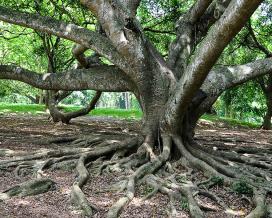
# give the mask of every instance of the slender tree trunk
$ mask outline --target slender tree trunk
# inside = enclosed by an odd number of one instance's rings
[[[263,124],[263,129],[267,130],[271,130],[271,125],[272,109],[272,93],[266,93],[266,99],[267,109],[266,113],[264,117]]]

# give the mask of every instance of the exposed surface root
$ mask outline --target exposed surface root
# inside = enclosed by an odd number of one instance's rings
[[[264,217],[266,216],[268,212],[267,213],[266,198],[266,192],[262,190],[258,190],[254,189],[254,196],[253,196],[255,208],[251,213],[246,216],[246,218],[253,218],[260,217]]]
[[[174,137],[174,141],[178,147],[181,153],[187,160],[189,164],[197,168],[211,176],[216,176],[217,182],[223,182],[228,185],[246,181],[249,193],[253,190],[253,197],[255,208],[251,213],[246,216],[247,218],[260,217],[265,217],[269,213],[266,204],[266,193],[272,191],[271,180],[271,173],[270,164],[259,163],[257,160],[241,157],[236,154],[216,151],[202,148],[196,144],[184,146],[180,137]],[[201,190],[196,193],[202,195],[203,195],[213,200],[214,201],[228,212],[233,213],[222,200],[215,195],[205,190]],[[208,178],[210,179],[198,183],[198,187],[208,185],[208,189],[214,184],[211,184],[212,177]]]
[[[159,156],[153,158],[148,162],[139,167],[136,171],[127,178],[126,189],[126,191],[125,196],[120,198],[110,209],[107,216],[109,218],[119,217],[118,216],[122,208],[127,204],[134,198],[135,192],[135,186],[138,180],[144,177],[145,175],[150,174],[157,170],[167,161],[170,155],[171,151],[171,138],[167,136],[163,137],[164,144],[163,151]]]
[[[72,189],[71,196],[72,204],[73,202],[76,206],[80,207],[80,209],[84,211],[84,215],[89,216],[93,215],[92,214],[92,209],[87,200],[81,188],[82,188],[84,184],[85,184],[89,177],[89,173],[85,166],[85,162],[87,157],[88,156],[84,155],[82,156],[81,156],[78,162],[77,167],[78,177],[76,182],[74,182]]]
[[[22,197],[40,194],[46,192],[55,188],[55,184],[52,180],[45,178],[47,179],[36,179],[25,182],[8,189],[1,193],[0,194],[0,201],[6,200],[12,197],[13,197],[17,196]]]
[[[112,155],[113,161],[124,155],[127,150],[137,146],[141,141],[140,137],[131,138],[123,141],[111,140],[105,140],[103,141],[101,137],[92,137],[85,141],[77,139],[71,144],[80,146],[71,148],[69,147],[57,150],[46,150],[40,151],[24,156],[15,157],[8,160],[0,160],[0,170],[14,170],[15,175],[18,176],[25,175],[23,172],[27,173],[32,172],[37,179],[31,180],[9,189],[0,194],[0,200],[4,200],[14,196],[20,196],[20,197],[39,194],[48,191],[54,187],[54,182],[49,179],[42,178],[44,169],[54,166],[59,163],[68,163],[69,161],[78,160],[76,167],[77,177],[72,187],[71,194],[71,198],[72,202],[78,209],[82,210],[84,215],[88,216],[92,216],[93,212],[93,209],[97,210],[96,206],[89,203],[82,190],[82,188],[89,178],[89,173],[87,168],[92,164],[101,163],[100,157]],[[58,143],[70,142],[72,138],[65,139],[63,138],[59,138],[51,142]],[[134,155],[122,159],[119,163],[127,163]],[[87,146],[82,146],[83,141],[86,144],[91,143],[92,146],[88,146],[88,148],[83,148]],[[95,143],[96,147],[92,147]]]
[[[224,218],[237,215],[248,218],[259,217],[271,217],[272,210],[271,201],[267,201],[267,196],[271,195],[272,187],[271,182],[272,174],[270,149],[235,149],[231,152],[226,149],[213,149],[184,140],[179,136],[160,135],[160,148],[157,142],[149,136],[144,139],[140,137],[130,137],[96,134],[92,134],[85,137],[57,137],[49,142],[59,149],[50,149],[38,150],[30,153],[14,151],[9,149],[0,149],[0,170],[14,173],[18,177],[30,175],[35,179],[26,182],[7,190],[0,194],[0,199],[3,201],[14,196],[20,196],[34,195],[46,192],[54,188],[54,182],[46,178],[48,168],[59,169],[59,168],[76,170],[76,178],[69,192],[73,205],[87,217],[93,216],[101,210],[101,205],[94,201],[86,191],[88,187],[88,182],[100,176],[104,178],[108,175],[120,175],[115,185],[109,183],[107,187],[99,188],[95,192],[100,194],[118,192],[115,197],[116,202],[108,204],[107,218],[117,217],[134,203],[136,198],[142,203],[161,195],[169,199],[165,206],[169,217],[179,217],[180,210],[193,217],[200,218],[221,211]],[[244,201],[250,205],[248,210],[244,212],[237,208],[233,209],[223,194],[218,193],[218,188],[224,193],[235,193],[237,186],[241,194],[240,201]],[[176,155],[172,153],[176,147],[181,154],[178,159],[172,158]],[[138,198],[139,191],[142,187],[146,187],[144,193]]]

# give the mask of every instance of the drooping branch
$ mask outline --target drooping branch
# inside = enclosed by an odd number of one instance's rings
[[[268,50],[265,46],[260,43],[255,34],[250,21],[249,22],[247,26],[247,30],[248,28],[249,33],[251,36],[253,40],[255,45],[257,46],[259,50],[263,52],[267,57],[272,57],[272,52]]]
[[[200,89],[205,93],[206,97],[200,104],[200,105],[192,111],[191,110],[190,117],[195,120],[192,120],[192,123],[196,124],[197,120],[206,112],[210,109],[213,104],[222,93],[224,91],[228,89],[239,85],[245,82],[260,76],[267,74],[272,74],[272,58],[268,58],[261,60],[259,60],[242,65],[233,66],[225,67],[219,67],[212,70],[209,74]]]
[[[50,98],[49,105],[50,115],[51,115],[54,122],[58,122],[60,121],[67,124],[69,123],[71,119],[81,116],[87,115],[90,111],[94,109],[96,104],[98,101],[102,93],[101,91],[97,91],[95,95],[87,106],[81,109],[76,111],[70,112],[65,113],[58,110],[55,104],[55,102],[52,95]]]
[[[126,69],[127,66],[125,61],[120,56],[110,41],[105,37],[98,33],[73,24],[68,24],[62,21],[59,21],[53,18],[41,16],[36,14],[32,14],[15,11],[5,7],[0,6],[0,20],[6,22],[30,28],[43,32],[51,34],[73,41],[86,47],[94,50],[101,55],[107,58],[118,66],[122,69]]]
[[[259,60],[242,65],[231,66],[227,67],[219,67],[212,70],[208,75],[205,81],[201,87],[201,91],[202,90],[209,95],[219,95],[225,90],[233,87],[260,76],[264,75],[268,73],[272,73],[272,58],[268,58]]]
[[[87,69],[76,69],[68,71],[64,73],[50,73],[42,75],[17,66],[11,65],[0,65],[0,79],[5,79],[16,80],[21,81],[37,88],[51,90],[65,90],[69,91],[78,90],[85,90],[90,89],[100,91],[115,91],[113,92],[129,91],[133,90],[133,86],[125,74],[115,66],[102,66],[94,67]]]
[[[209,72],[227,45],[235,35],[239,32],[246,22],[262,1],[263,0],[243,0],[241,1],[232,1],[219,21],[212,27],[200,46],[196,49],[195,54],[180,80],[176,89],[175,93],[171,98],[168,104],[168,107],[166,111],[165,122],[166,126],[172,126],[181,120],[191,100],[204,81]]]

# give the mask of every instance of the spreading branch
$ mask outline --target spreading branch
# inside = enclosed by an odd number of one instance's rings
[[[227,67],[218,67],[212,70],[207,77],[205,81],[201,87],[201,91],[202,90],[209,95],[219,95],[225,90],[241,84],[251,79],[264,75],[268,73],[272,73],[272,58],[264,58],[266,59],[259,60],[242,65],[231,66]]]
[[[90,89],[100,91],[112,91],[117,92],[128,91],[132,90],[132,86],[124,73],[114,66],[104,66],[94,67],[87,69],[78,69],[70,70],[64,73],[57,73],[39,74],[17,66],[11,65],[0,65],[0,79],[8,79],[21,81],[37,88],[48,90],[65,90],[69,91],[80,90],[85,90]]]
[[[211,71],[201,87],[201,90],[204,91],[207,97],[201,103],[194,112],[194,116],[196,121],[208,110],[222,93],[224,91],[228,89],[239,85],[247,81],[267,74],[272,75],[272,58],[266,58],[266,59],[254,61],[243,65],[239,65],[226,67],[220,67],[216,68]]]
[[[86,47],[94,50],[101,55],[105,57],[116,64],[122,69],[126,69],[127,66],[124,60],[120,56],[110,41],[105,37],[98,33],[73,24],[68,24],[62,21],[57,20],[51,17],[47,17],[36,14],[25,13],[12,10],[6,7],[0,6],[0,20],[6,22],[26,27],[50,34],[54,35],[73,41]]]
[[[49,105],[49,107],[50,113],[54,122],[58,122],[60,121],[64,123],[69,124],[70,120],[77,117],[86,115],[90,113],[90,111],[94,109],[102,93],[101,91],[97,91],[96,93],[90,102],[87,106],[80,109],[80,110],[64,113],[66,112],[62,112],[59,110],[58,109],[55,104],[56,103],[53,98],[53,96],[50,96]]]

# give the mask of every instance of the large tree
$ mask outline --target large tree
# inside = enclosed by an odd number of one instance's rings
[[[135,170],[128,178],[125,187],[126,195],[118,200],[111,208],[108,213],[108,217],[117,217],[122,208],[133,199],[137,181],[148,175],[145,181],[167,195],[172,199],[176,197],[175,193],[180,193],[188,199],[191,217],[203,217],[203,214],[192,193],[200,188],[188,181],[183,183],[164,181],[157,176],[156,172],[167,164],[169,172],[175,176],[170,163],[181,160],[189,166],[203,171],[205,175],[221,177],[227,185],[246,177],[249,185],[253,188],[256,207],[247,217],[263,217],[267,211],[265,203],[266,194],[271,191],[272,164],[265,162],[260,162],[256,159],[229,152],[210,150],[196,144],[193,139],[194,129],[199,118],[214,102],[223,91],[248,80],[272,71],[272,58],[267,58],[242,65],[214,67],[223,50],[243,27],[260,4],[262,0],[197,0],[186,12],[182,13],[175,25],[175,38],[169,47],[167,58],[162,54],[145,34],[145,30],[157,31],[143,28],[136,15],[141,0],[80,0],[81,4],[94,16],[101,27],[101,31],[95,31],[73,23],[68,23],[49,17],[14,10],[8,7],[0,6],[0,20],[57,36],[77,43],[77,61],[86,68],[72,69],[62,73],[50,73],[41,75],[15,65],[0,65],[0,79],[9,79],[22,81],[38,88],[52,90],[64,90],[68,91],[90,89],[103,92],[112,91],[116,92],[127,91],[133,92],[137,97],[143,111],[143,122],[141,134],[134,138],[130,138],[120,143],[107,144],[102,142],[95,148],[83,152],[79,149],[62,151],[62,156],[68,156],[72,153],[80,157],[77,167],[80,179],[73,185],[72,198],[80,205],[87,215],[92,212],[81,190],[88,177],[86,165],[90,160],[106,155],[112,157],[112,161],[121,164],[130,162],[129,167]],[[89,64],[90,59],[82,54],[89,49],[95,51],[99,56],[107,59],[111,64],[107,65],[101,62],[96,65]],[[42,170],[60,159],[51,159],[38,168]],[[157,145],[162,145],[162,152],[157,152]],[[25,157],[33,160],[36,156]],[[147,7],[153,13],[152,6]],[[7,161],[1,164],[11,164]],[[261,157],[268,160],[267,156]]]

